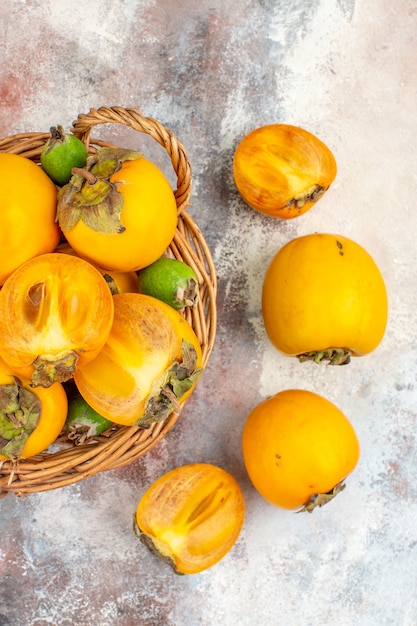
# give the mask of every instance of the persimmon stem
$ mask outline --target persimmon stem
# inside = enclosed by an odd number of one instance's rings
[[[85,178],[85,179],[89,185],[93,185],[97,182],[98,178],[88,170],[83,168],[74,167],[71,171],[73,175],[79,175]]]
[[[321,507],[329,502],[338,494],[345,489],[346,485],[342,480],[333,489],[326,493],[315,494],[311,496],[309,502],[296,512],[298,513],[303,512],[307,512],[312,513],[316,507]]]

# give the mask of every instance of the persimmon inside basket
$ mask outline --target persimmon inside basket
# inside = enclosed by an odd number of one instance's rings
[[[199,228],[187,212],[191,189],[192,172],[186,149],[173,133],[155,119],[143,117],[137,109],[116,107],[101,107],[97,109],[91,109],[88,114],[80,114],[73,124],[72,132],[84,142],[91,155],[99,146],[114,147],[113,143],[91,138],[91,131],[95,126],[103,124],[120,124],[150,136],[164,148],[169,156],[177,179],[175,193],[178,212],[178,223],[175,235],[167,251],[170,256],[183,261],[193,268],[199,278],[199,297],[197,306],[184,308],[183,315],[194,329],[202,348],[203,366],[207,365],[213,347],[216,331],[216,297],[217,285],[215,267],[207,244]],[[0,495],[4,496],[11,492],[20,495],[60,488],[79,481],[98,472],[119,468],[132,462],[147,452],[160,442],[174,426],[181,412],[182,404],[180,410],[171,414],[165,421],[154,424],[148,429],[115,425],[104,434],[90,439],[79,445],[72,444],[68,439],[61,437],[47,450],[37,456],[16,461],[0,461]],[[16,153],[39,163],[42,148],[50,133],[31,132],[26,134],[18,134],[0,140],[0,152]]]

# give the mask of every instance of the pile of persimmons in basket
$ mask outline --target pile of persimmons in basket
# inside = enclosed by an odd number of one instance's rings
[[[114,423],[145,428],[168,417],[192,392],[202,371],[201,347],[193,330],[180,311],[198,299],[198,283],[191,267],[165,255],[178,223],[175,197],[162,171],[137,151],[103,147],[90,157],[80,140],[56,126],[42,152],[40,166],[22,156],[0,152],[0,223],[1,227],[0,292],[0,459],[20,460],[37,454],[51,445],[63,431],[75,440],[99,434]],[[278,250],[264,276],[261,307],[266,333],[278,350],[291,357],[339,366],[376,349],[384,335],[389,307],[383,277],[371,256],[362,246],[342,235],[323,232],[295,238]],[[243,460],[252,484],[266,500],[285,509],[309,511],[326,503],[345,488],[345,480],[358,463],[360,447],[354,428],[341,410],[319,394],[301,389],[288,389],[264,400],[249,413],[242,432]],[[242,492],[236,480],[225,470],[205,462],[179,467],[159,478],[144,494],[135,513],[135,528],[142,540],[166,559],[178,573],[196,573],[209,567],[225,556],[237,539],[244,521],[245,508]],[[336,176],[336,161],[330,149],[314,135],[299,127],[275,124],[256,129],[244,137],[234,153],[233,172],[237,189],[248,206],[273,218],[290,219],[306,213],[326,192]]]

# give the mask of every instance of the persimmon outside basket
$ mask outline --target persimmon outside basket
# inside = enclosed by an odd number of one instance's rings
[[[73,124],[71,132],[82,140],[92,155],[98,147],[114,147],[113,143],[91,138],[92,127],[103,124],[121,124],[148,135],[164,148],[168,154],[177,178],[175,195],[178,211],[178,224],[174,238],[166,254],[185,262],[193,268],[199,278],[199,299],[197,307],[184,309],[184,315],[193,328],[201,344],[203,356],[203,367],[207,364],[213,347],[216,331],[216,302],[217,284],[215,268],[208,246],[199,228],[187,212],[191,190],[192,172],[185,147],[174,134],[155,119],[145,117],[135,108],[102,107],[90,110],[88,114],[80,114]],[[0,497],[11,493],[22,495],[60,488],[80,481],[99,472],[119,468],[132,462],[142,456],[160,442],[174,426],[181,411],[172,413],[164,422],[154,423],[149,429],[121,426],[115,426],[104,434],[87,440],[84,444],[75,445],[62,436],[46,451],[34,457],[17,461],[0,461]],[[42,148],[50,133],[30,132],[0,139],[0,152],[16,153],[39,163]]]

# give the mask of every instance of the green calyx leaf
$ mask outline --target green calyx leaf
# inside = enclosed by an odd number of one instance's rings
[[[28,438],[38,425],[41,413],[41,403],[37,396],[29,390],[22,387],[19,379],[15,378],[13,383],[4,385],[0,385],[0,453],[8,459],[14,460],[19,458],[26,442]]]
[[[182,345],[182,360],[175,362],[164,374],[156,387],[157,391],[148,398],[143,416],[135,424],[143,428],[148,428],[155,422],[165,421],[173,411],[179,411],[180,403],[182,397],[197,381],[203,372],[203,368],[196,368],[197,358],[197,353],[191,343],[183,340]]]
[[[143,154],[132,150],[120,148],[108,148],[104,147],[98,149],[96,155],[91,159],[95,159],[91,166],[91,173],[96,176],[102,179],[107,179],[116,172],[117,172],[125,161],[134,160],[140,158]]]
[[[100,148],[95,155],[88,157],[85,169],[73,168],[71,181],[59,190],[57,206],[57,222],[64,233],[73,229],[80,219],[90,228],[95,231],[110,235],[116,235],[124,232],[125,228],[121,219],[124,202],[122,194],[118,190],[116,185],[110,182],[110,178],[122,165],[126,160],[134,160],[142,156],[138,152],[116,148]]]

